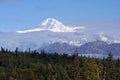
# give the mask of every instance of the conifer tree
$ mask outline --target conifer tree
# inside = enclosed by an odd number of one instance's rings
[[[81,71],[80,70],[80,63],[78,54],[78,50],[76,49],[74,54],[73,57],[73,62],[70,69],[72,69],[70,71],[70,75],[72,80],[80,80],[81,76],[80,75]]]
[[[100,75],[100,69],[96,63],[95,64],[95,59],[93,58],[91,59],[85,59],[85,60],[82,67],[82,80],[101,80]]]
[[[109,56],[106,58],[106,65],[105,76],[105,80],[116,80],[116,73],[115,62],[114,62],[112,53],[111,52],[107,55]]]

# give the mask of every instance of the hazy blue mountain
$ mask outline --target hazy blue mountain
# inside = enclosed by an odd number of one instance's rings
[[[53,52],[62,53],[60,54],[65,53],[71,54],[74,53],[75,48],[78,48],[75,46],[73,46],[66,43],[54,43],[43,47],[38,50],[38,51],[45,50],[45,51],[55,53]]]
[[[72,46],[68,44],[64,43],[60,44],[62,43],[57,43],[51,44],[47,46],[41,48],[40,47],[38,51],[42,50],[43,49],[46,51],[50,52],[65,53],[71,54],[74,53],[75,49],[78,48],[79,55],[80,54],[85,55],[89,55],[90,53],[91,56],[98,55],[96,56],[100,55],[103,56],[101,55],[106,55],[110,52],[111,52],[116,56],[120,56],[120,44],[117,43],[109,44],[105,42],[101,41],[92,41],[94,42],[90,42],[86,43],[83,45],[79,47],[80,46]]]
[[[93,41],[95,42],[90,42],[83,45],[79,47],[79,52],[83,54],[108,54],[106,53],[110,52],[110,48],[109,50],[110,46],[110,44],[109,46],[106,42],[100,41]]]

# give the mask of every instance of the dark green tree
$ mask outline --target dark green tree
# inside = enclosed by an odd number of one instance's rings
[[[69,73],[71,80],[80,80],[81,77],[80,73],[81,75],[80,64],[78,53],[78,51],[77,47],[73,55],[73,62],[70,66],[70,70]]]
[[[109,56],[106,58],[106,63],[104,75],[105,80],[117,80],[116,74],[117,72],[115,66],[115,62],[114,62],[112,53],[111,52],[107,55]]]
[[[90,59],[85,59],[85,60],[82,67],[82,80],[101,80],[100,73],[101,73],[100,68],[101,67],[97,65],[94,58]]]

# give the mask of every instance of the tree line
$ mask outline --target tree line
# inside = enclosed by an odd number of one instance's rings
[[[37,52],[36,50],[32,51],[28,50],[23,52],[18,50],[18,48],[15,49],[15,51],[10,51],[7,49],[1,48],[0,53],[0,80],[120,80],[120,60],[118,59],[113,59],[113,57],[112,53],[108,53],[108,55],[107,57],[102,59],[93,57],[78,56],[78,52],[76,48],[75,53],[74,51],[73,55],[66,54],[52,53],[47,52],[43,50],[40,51],[42,52]]]

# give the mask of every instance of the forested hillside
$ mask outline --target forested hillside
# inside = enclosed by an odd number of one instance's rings
[[[45,52],[43,49],[40,53],[36,51],[30,51],[30,48],[29,51],[21,52],[20,52],[17,47],[15,51],[10,51],[6,49],[1,48],[0,55],[0,80],[120,80],[120,60],[118,59],[113,59],[113,54],[108,52],[108,57],[102,59],[90,57],[78,56],[78,53],[76,49],[74,53],[74,54],[70,56],[71,55],[66,54],[62,54]]]

